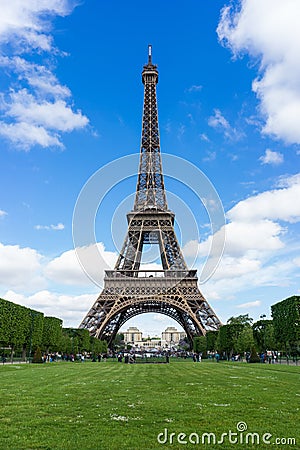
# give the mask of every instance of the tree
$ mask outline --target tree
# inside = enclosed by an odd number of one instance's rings
[[[264,336],[265,348],[268,349],[276,349],[280,348],[279,342],[275,339],[274,327],[273,323],[271,323],[267,325],[264,332]]]
[[[190,344],[187,337],[185,337],[181,339],[180,340],[178,344],[178,348],[182,350],[186,351],[190,349]]]
[[[23,306],[18,305],[3,299],[0,299],[0,341],[6,345],[10,346],[11,350],[11,357],[12,359],[16,348],[17,349],[21,349],[24,347],[28,334],[30,327],[30,310]]]
[[[63,331],[63,335],[61,341],[61,347],[60,347],[62,352],[68,354],[72,353],[72,340],[70,336],[68,334],[64,333],[64,328]]]
[[[253,331],[251,327],[249,326],[245,326],[238,336],[236,344],[236,349],[238,353],[250,352],[252,347],[254,347],[254,342]]]
[[[293,296],[286,299],[271,306],[271,308],[274,326],[274,331],[275,339],[279,341],[283,346],[286,350],[299,351],[300,339],[300,296]]]
[[[227,357],[232,353],[233,345],[233,340],[231,330],[231,326],[229,325],[224,325],[220,327],[218,335],[216,342],[217,349],[218,349],[220,353],[226,353]]]
[[[278,348],[278,343],[275,338],[274,331],[274,325],[272,320],[259,320],[253,324],[253,334],[255,341],[256,347],[260,352],[264,352],[268,349],[273,349],[273,350]]]
[[[251,349],[249,361],[249,363],[259,363],[260,361],[260,359],[254,346]]]
[[[32,362],[35,363],[42,363],[42,356],[40,347],[37,347],[34,353],[34,354]]]
[[[77,329],[77,333],[79,340],[79,352],[81,353],[85,351],[91,351],[90,342],[90,335],[88,330],[86,329]]]
[[[193,340],[193,350],[197,353],[206,353],[206,337],[204,336],[195,336]]]
[[[232,317],[227,320],[227,324],[231,325],[236,324],[234,325],[248,326],[246,325],[251,326],[253,322],[253,319],[249,317],[249,314],[244,314],[246,315],[240,315],[236,317]]]
[[[91,346],[91,350],[94,355],[97,354],[106,354],[107,352],[107,342],[102,340],[100,340],[92,336],[90,338]]]
[[[240,315],[236,317],[232,317],[228,319],[227,324],[220,327],[218,336],[216,341],[216,345],[221,353],[226,353],[228,360],[235,353],[240,353],[244,347],[249,348],[253,343],[253,339],[251,325],[254,320],[247,315]]]
[[[69,352],[76,353],[81,353],[85,351],[89,351],[88,352],[92,350],[91,346],[90,337],[89,331],[87,329],[69,328],[63,328],[63,335],[68,336],[71,342],[72,349],[69,350]],[[70,345],[70,341],[68,346],[69,347]]]
[[[46,352],[59,350],[62,342],[62,320],[54,317],[44,317],[44,323],[42,341],[43,346]]]
[[[215,351],[217,347],[216,343],[218,336],[218,331],[209,331],[206,333],[207,351],[213,352]]]
[[[94,337],[89,334],[88,330],[84,329],[70,328],[63,328],[62,349],[65,352],[69,354],[71,353],[75,354],[85,352],[85,351],[90,352],[94,355],[107,352],[107,341],[102,341]]]
[[[34,352],[36,348],[41,346],[43,333],[44,319],[44,314],[40,312],[34,310],[28,309],[28,313],[29,317],[28,324],[25,341],[23,345],[23,356],[25,357],[27,351],[29,356],[31,356],[32,351]]]
[[[113,342],[113,348],[119,350],[117,349],[121,349],[125,348],[124,339],[124,334],[122,333],[117,333],[115,338]]]
[[[8,300],[0,299],[0,342],[5,345],[9,344],[10,338],[10,322],[12,303],[7,301]]]
[[[0,345],[11,347],[11,357],[12,359],[15,351],[22,351],[22,355],[25,359],[27,352],[30,353],[39,347],[49,351],[50,346],[53,351],[59,350],[62,343],[62,320],[52,317],[44,317],[43,313],[25,307],[0,298]],[[86,330],[83,329],[85,338],[89,344],[89,338],[88,331],[86,337]]]

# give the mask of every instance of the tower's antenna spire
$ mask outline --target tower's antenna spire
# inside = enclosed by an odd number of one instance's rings
[[[148,47],[148,64],[152,64],[152,45],[149,44]]]

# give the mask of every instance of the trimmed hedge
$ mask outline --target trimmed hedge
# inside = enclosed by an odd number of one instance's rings
[[[272,314],[274,326],[274,330],[275,338],[282,344],[285,349],[294,349],[300,346],[300,296],[292,296],[282,301],[277,303],[271,307]]]
[[[0,298],[0,350],[9,347],[11,350],[11,359],[17,351],[25,361],[26,356],[36,355],[37,352],[52,352],[71,353],[76,354],[84,351],[91,352],[95,354],[107,352],[107,343],[90,336],[88,330],[84,329],[68,328],[62,328],[62,320],[54,317],[45,317],[43,313],[28,308]],[[37,359],[40,359],[38,354]]]

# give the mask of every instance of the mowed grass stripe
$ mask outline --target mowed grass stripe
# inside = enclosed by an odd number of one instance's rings
[[[275,365],[250,365],[239,363],[208,362],[196,363],[188,361],[166,365],[146,364],[127,365],[109,361],[105,363],[54,363],[43,365],[33,365],[5,366],[0,368],[1,388],[0,405],[0,449],[94,449],[113,450],[156,449],[164,447],[156,442],[157,434],[168,428],[170,433],[214,432],[219,435],[229,430],[235,430],[238,421],[246,422],[250,431],[261,433],[269,432],[278,437],[294,436],[300,438],[297,426],[299,415],[299,368]],[[225,443],[221,448],[238,448]],[[178,443],[169,448],[183,448]],[[290,427],[295,423],[295,431]]]

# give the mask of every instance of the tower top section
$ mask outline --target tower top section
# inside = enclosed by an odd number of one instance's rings
[[[157,84],[158,80],[158,74],[157,65],[153,64],[152,61],[152,45],[148,45],[148,63],[143,67],[142,78],[143,84],[147,83],[148,82]]]
[[[165,192],[160,150],[160,146],[156,90],[156,85],[158,81],[158,73],[157,66],[152,63],[152,46],[148,45],[148,62],[143,68],[142,75],[142,79],[144,86],[144,104],[143,109],[142,132],[139,169],[134,207],[134,211],[142,211],[157,210],[164,211],[168,210]]]

